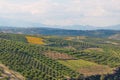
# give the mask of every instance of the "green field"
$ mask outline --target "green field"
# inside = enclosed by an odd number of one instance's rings
[[[57,61],[64,65],[72,69],[72,70],[76,70],[75,71],[83,73],[83,74],[88,76],[92,74],[102,74],[111,73],[112,72],[112,68],[109,67],[104,65],[100,65],[96,63],[84,60],[80,59],[78,60],[61,60]]]
[[[98,65],[98,64],[88,61],[86,61],[81,59],[79,60],[59,60],[59,62],[73,69],[73,70],[77,70],[77,69],[85,67],[89,67]]]

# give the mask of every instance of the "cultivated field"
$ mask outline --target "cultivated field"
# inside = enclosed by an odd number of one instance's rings
[[[64,60],[71,60],[76,59],[70,55],[64,54],[66,53],[62,53],[51,51],[49,52],[45,52],[44,55],[48,57],[53,59]]]
[[[72,69],[85,75],[86,76],[94,75],[99,74],[105,74],[113,72],[112,71],[112,69],[111,68],[107,66],[101,65],[88,61],[86,61],[81,59],[79,60],[61,60],[57,61],[68,67]]]
[[[46,44],[42,41],[44,40],[41,38],[36,37],[26,36],[28,42],[34,44],[40,44],[41,45]]]

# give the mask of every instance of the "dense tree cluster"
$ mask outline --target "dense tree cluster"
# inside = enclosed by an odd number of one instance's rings
[[[90,47],[95,48],[99,46],[91,44],[90,43],[82,42],[71,41],[67,40],[59,39],[49,39],[47,40],[51,43],[47,46],[55,47],[59,47],[57,48],[62,47],[62,48],[65,47],[72,47],[76,49],[76,50],[80,50],[88,48],[92,48]]]
[[[14,41],[27,42],[27,38],[26,40],[25,35],[21,34],[17,34],[5,33],[0,33],[0,38],[6,39]]]
[[[0,56],[1,54],[0,59],[0,61],[7,66],[8,66],[12,69],[19,72],[25,76],[27,80],[49,80],[47,79],[51,80],[62,79],[62,80],[68,78],[66,77],[71,78],[77,78],[78,74],[79,76],[80,74],[75,72],[59,63],[54,60],[51,59],[44,56],[42,53],[44,50],[47,50],[47,48],[42,47],[35,45],[30,45],[25,43],[12,41],[1,39],[0,40]]]

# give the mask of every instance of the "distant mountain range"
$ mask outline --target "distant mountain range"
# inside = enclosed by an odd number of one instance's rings
[[[49,35],[53,35],[68,36],[82,36],[97,37],[106,37],[104,38],[109,37],[116,34],[120,34],[120,30],[116,30],[118,29],[114,30],[106,30],[108,29],[104,30],[106,29],[101,30],[103,29],[99,30],[68,30],[64,29],[52,28],[43,27],[39,28],[35,27],[37,28],[20,28],[12,27],[8,27],[2,26],[4,27],[0,27],[0,32],[8,33],[12,33],[25,34],[36,34]]]
[[[105,29],[110,30],[120,30],[120,24],[109,26],[101,26],[103,27],[98,26],[84,25],[70,25],[66,26],[56,25],[47,25],[39,23],[32,23],[25,21],[18,20],[20,21],[16,20],[14,23],[12,20],[5,21],[8,19],[4,19],[0,20],[0,23],[1,21],[0,25],[6,24],[5,23],[10,26],[19,27],[34,27],[39,28],[43,27],[48,28],[57,28],[61,29],[74,30],[94,30],[103,29],[107,30]],[[21,23],[18,23],[19,22]]]
[[[110,30],[120,30],[120,24],[117,25],[109,26],[98,27],[100,26],[96,26],[82,25],[77,25],[65,26],[61,26],[62,29],[66,29],[77,30],[97,30],[101,29]]]
[[[118,25],[117,25],[105,27],[102,29],[107,29],[116,30],[120,30],[120,24]]]

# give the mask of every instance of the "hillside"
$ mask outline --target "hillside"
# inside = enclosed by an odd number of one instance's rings
[[[105,78],[102,80],[120,80],[119,76],[120,58],[120,41],[111,39],[94,37],[78,36],[66,36],[46,35],[41,35],[20,34],[4,33],[0,33],[0,61],[9,68],[9,69],[19,73],[23,76],[24,76],[26,80],[76,80],[91,80],[89,79],[96,80],[101,80],[101,78]]]
[[[25,80],[25,78],[20,74],[16,72],[9,69],[9,68],[2,64],[0,64],[0,80]]]
[[[110,35],[109,39],[120,40],[120,34],[116,34],[111,36]]]

